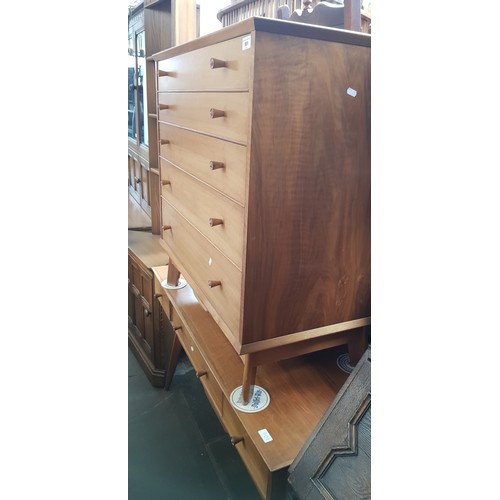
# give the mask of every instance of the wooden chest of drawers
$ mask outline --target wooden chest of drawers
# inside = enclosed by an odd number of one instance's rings
[[[170,257],[170,263],[185,277],[200,302],[209,311],[239,355],[268,351],[280,359],[331,345],[321,340],[366,327],[370,322],[370,35],[263,18],[252,18],[196,40],[155,54],[157,73],[158,124],[161,179],[162,242]]]

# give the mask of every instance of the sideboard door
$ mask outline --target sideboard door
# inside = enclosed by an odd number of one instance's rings
[[[358,500],[371,498],[371,348],[369,346],[327,411],[290,467],[288,480],[294,493],[299,500],[333,499],[338,500]]]

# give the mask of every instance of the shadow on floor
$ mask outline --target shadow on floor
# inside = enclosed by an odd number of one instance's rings
[[[231,444],[218,419],[210,405],[187,357],[182,352],[169,391],[153,388],[129,348],[128,357],[129,372],[128,437],[128,500],[261,500],[259,495],[235,448]]]

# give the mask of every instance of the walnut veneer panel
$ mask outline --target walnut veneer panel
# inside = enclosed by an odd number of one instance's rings
[[[175,223],[184,228],[185,236],[163,230],[163,241],[178,268],[239,353],[274,347],[281,338],[283,345],[350,329],[368,324],[370,315],[370,36],[330,28],[306,26],[282,21],[254,18],[155,55],[159,67],[168,68],[169,60],[198,62],[203,69],[176,67],[176,77],[184,83],[181,92],[165,87],[158,94],[159,103],[169,106],[159,111],[161,157],[193,176],[192,190],[185,182],[184,207],[172,201],[178,210]],[[217,209],[212,190],[219,196],[234,199],[243,206],[243,220],[237,222],[243,229],[243,240],[230,235],[231,242],[215,241],[201,224],[204,217]],[[206,71],[205,59],[216,47],[221,60],[230,60],[247,75],[248,85],[210,80],[206,85],[197,77]],[[233,176],[227,193],[223,183],[212,183],[208,170],[205,163],[217,153],[216,144],[206,141],[221,141],[227,145],[220,150],[227,165],[238,164],[238,189]],[[214,253],[213,248],[239,268],[242,276],[220,274],[216,276],[206,263]],[[206,279],[220,280],[223,286],[207,291]],[[227,116],[211,118],[209,109],[224,110]],[[242,147],[234,156],[229,145]],[[175,141],[173,148],[168,142],[170,134]],[[167,205],[163,210],[165,216],[171,210]],[[245,166],[240,166],[246,149]],[[162,177],[169,174],[162,167]],[[242,93],[237,87],[249,88]],[[178,238],[180,246],[171,238]]]
[[[370,50],[364,47],[260,33],[256,36],[252,122],[246,256],[244,286],[245,307],[242,328],[242,342],[250,342],[370,316]],[[356,90],[356,98],[346,93],[349,88]]]

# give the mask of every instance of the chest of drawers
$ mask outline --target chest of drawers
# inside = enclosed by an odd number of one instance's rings
[[[370,35],[263,18],[252,18],[196,40],[155,54],[157,81],[159,156],[161,180],[162,243],[170,256],[170,263],[185,277],[200,303],[208,310],[239,355],[267,352],[267,357],[283,358],[325,347],[325,340],[367,326],[370,322]]]

